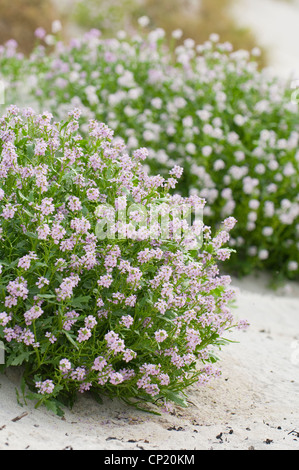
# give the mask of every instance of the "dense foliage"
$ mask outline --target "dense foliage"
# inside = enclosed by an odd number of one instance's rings
[[[169,189],[174,188],[183,170],[177,166],[171,169],[167,178],[147,175],[143,163],[148,151],[144,148],[137,149],[130,158],[124,146],[107,126],[91,120],[84,139],[78,131],[80,110],[74,109],[66,122],[54,122],[50,113],[36,114],[30,107],[21,112],[12,105],[0,119],[0,333],[6,349],[6,367],[21,365],[25,367],[24,382],[31,390],[30,397],[60,413],[60,403],[72,403],[78,391],[119,397],[135,402],[149,401],[169,406],[170,402],[184,404],[181,394],[191,384],[203,384],[219,373],[212,365],[217,360],[212,349],[224,343],[223,336],[229,328],[246,326],[246,322],[235,323],[228,304],[235,294],[229,289],[230,277],[218,275],[217,261],[229,259],[231,249],[223,248],[236,221],[228,217],[213,238],[210,228],[197,219],[186,225],[186,218],[177,216],[176,209],[185,207],[183,214],[203,207],[205,201],[194,195],[184,199],[178,195],[169,195]],[[158,222],[150,223],[148,214],[141,216],[152,205],[159,209],[171,208],[167,223],[169,237],[164,236],[163,228]],[[117,211],[123,215],[120,220],[113,217]],[[183,233],[181,239],[176,236],[178,230]]]

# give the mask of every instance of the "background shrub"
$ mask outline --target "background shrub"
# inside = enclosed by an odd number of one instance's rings
[[[255,269],[270,269],[272,273],[298,279],[299,265],[298,135],[298,104],[292,102],[287,84],[258,71],[254,59],[260,52],[255,48],[251,55],[245,51],[233,51],[230,43],[219,43],[217,34],[201,46],[190,39],[175,48],[175,42],[181,35],[180,31],[174,31],[173,45],[169,49],[166,45],[162,28],[150,32],[147,37],[136,36],[127,39],[120,34],[118,39],[101,40],[99,31],[94,30],[81,40],[73,40],[69,47],[58,43],[56,52],[48,57],[42,48],[35,51],[28,62],[18,63],[22,68],[21,90],[24,90],[24,76],[28,76],[27,85],[31,90],[26,94],[41,104],[40,108],[47,106],[58,116],[62,116],[70,106],[81,105],[86,120],[96,118],[108,123],[125,141],[131,150],[146,145],[150,154],[149,165],[153,173],[166,174],[175,163],[184,167],[184,176],[178,188],[183,195],[198,194],[208,202],[205,214],[207,223],[215,226],[221,218],[232,216],[239,220],[230,243],[238,249],[238,256],[232,256],[229,266],[237,273],[248,273]],[[4,53],[1,60],[6,63]]]

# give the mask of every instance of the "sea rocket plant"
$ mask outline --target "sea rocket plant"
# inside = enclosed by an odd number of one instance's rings
[[[197,194],[207,200],[206,221],[214,226],[223,218],[233,216],[239,221],[229,245],[238,249],[238,256],[233,256],[228,265],[240,272],[247,273],[255,268],[266,268],[293,278],[299,278],[299,227],[298,144],[299,136],[297,103],[292,103],[288,85],[270,77],[264,72],[259,72],[254,60],[259,51],[255,48],[251,55],[245,51],[233,51],[229,43],[221,43],[215,34],[203,45],[197,45],[190,39],[175,48],[175,41],[180,35],[174,31],[172,51],[166,47],[163,29],[157,29],[146,36],[136,35],[130,39],[121,31],[117,38],[104,40],[98,30],[93,30],[80,39],[73,39],[67,47],[58,41],[55,52],[48,56],[42,44],[33,52],[29,60],[24,60],[16,53],[15,44],[10,43],[0,51],[1,70],[13,87],[19,88],[19,98],[39,102],[42,110],[46,105],[57,117],[62,117],[70,106],[81,106],[86,124],[82,128],[86,133],[89,119],[103,120],[121,136],[132,151],[140,146],[148,148],[150,158],[146,161],[153,173],[159,172],[164,177],[175,164],[185,169],[178,190],[184,195]],[[8,218],[12,215],[15,207],[6,205],[4,212]],[[97,198],[96,188],[90,188],[89,198]],[[43,152],[43,142],[39,141],[38,151]],[[96,169],[100,163],[94,157],[93,164]],[[45,184],[41,172],[40,185]],[[179,176],[174,168],[173,178]],[[169,188],[174,184],[170,179]]]
[[[23,364],[25,368],[24,380],[31,390],[31,397],[57,411],[59,401],[72,403],[76,393],[90,391],[137,402],[144,401],[166,404],[172,401],[183,405],[180,395],[189,385],[205,383],[218,373],[210,364],[216,362],[212,347],[222,344],[225,332],[235,326],[244,328],[245,322],[236,323],[228,306],[235,293],[229,288],[230,277],[218,275],[217,260],[223,258],[224,243],[228,241],[228,232],[236,221],[228,218],[214,238],[209,227],[202,224],[203,244],[200,250],[190,249],[190,238],[198,236],[199,228],[191,226],[186,238],[180,241],[139,236],[139,224],[131,226],[130,217],[126,218],[127,237],[118,237],[118,230],[124,230],[115,222],[115,238],[97,239],[96,232],[100,200],[114,206],[124,192],[131,198],[131,202],[147,205],[153,202],[175,205],[185,200],[180,196],[168,195],[168,180],[147,175],[143,165],[145,149],[136,152],[130,158],[124,146],[106,125],[91,121],[85,140],[78,132],[79,109],[73,110],[66,122],[54,122],[50,113],[36,114],[30,109],[20,111],[12,105],[0,119],[0,181],[2,196],[0,203],[1,248],[0,337],[4,342],[7,354],[6,367]],[[187,199],[191,205],[204,204],[200,198],[193,196]],[[169,177],[180,176],[181,170],[176,167]]]

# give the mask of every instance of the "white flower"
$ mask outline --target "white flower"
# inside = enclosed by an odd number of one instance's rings
[[[159,109],[163,108],[162,107],[163,102],[162,101],[160,98],[154,98],[151,100],[151,104],[154,108]]]
[[[249,201],[249,205],[250,209],[255,210],[257,210],[259,208],[260,204],[261,203],[257,200],[254,199]]]
[[[213,150],[211,146],[205,146],[202,148],[202,152],[203,156],[208,157],[211,155]]]
[[[161,39],[165,37],[165,31],[161,28],[157,28],[156,30],[152,31],[151,32],[148,36],[148,38],[150,42],[156,42]]]
[[[264,249],[260,250],[260,251],[258,255],[260,260],[264,260],[268,259],[269,255],[269,254],[268,250]]]
[[[239,126],[243,126],[246,122],[246,118],[243,116],[239,114],[238,114],[234,116],[234,120],[235,124]]]
[[[257,255],[257,247],[253,246],[248,249],[248,254],[253,257]]]
[[[176,107],[176,108],[180,109],[185,107],[187,103],[185,99],[181,97],[176,97],[174,100],[174,104]]]
[[[126,38],[127,34],[125,31],[121,30],[117,32],[117,38],[120,40],[124,40]]]
[[[249,222],[247,225],[247,229],[249,232],[253,232],[255,230],[256,226],[257,225],[253,222]]]
[[[283,174],[286,176],[291,176],[297,173],[296,172],[296,171],[292,163],[290,162],[288,162],[284,168],[283,170]]]
[[[182,37],[183,33],[183,31],[181,29],[177,29],[172,32],[172,36],[173,38],[178,40]]]
[[[55,44],[55,37],[52,35],[48,34],[45,38],[45,42],[47,45],[52,46]]]
[[[138,88],[133,88],[128,91],[128,96],[130,99],[135,100],[137,99],[142,95],[143,91],[141,88],[137,87]]]
[[[221,170],[225,168],[225,164],[223,160],[219,159],[216,162],[215,160],[214,166],[214,170],[217,171]]]
[[[182,122],[184,127],[192,127],[193,123],[193,118],[190,116],[186,116],[183,120]]]
[[[126,116],[131,117],[135,116],[138,112],[138,111],[129,106],[127,106],[124,108],[124,112]]]
[[[186,151],[191,154],[195,154],[196,152],[196,148],[195,144],[194,144],[190,142],[190,144],[189,142],[186,146]]]
[[[222,190],[221,195],[223,198],[228,200],[232,198],[232,192],[231,188],[226,188]]]
[[[211,34],[209,38],[211,42],[217,43],[218,41],[219,43],[220,37],[218,34],[214,33],[212,34]]]
[[[202,110],[196,111],[196,115],[202,120],[204,121],[208,121],[210,119],[211,115],[210,111],[204,109]]]
[[[251,222],[256,222],[258,217],[256,212],[249,212],[248,215],[248,220]]]
[[[273,171],[277,170],[279,166],[278,162],[275,160],[271,160],[268,164],[268,168]]]
[[[195,44],[195,41],[193,39],[189,38],[184,41],[184,45],[187,49],[191,49],[194,48]]]
[[[264,227],[262,231],[263,235],[266,237],[272,236],[274,231],[272,227]]]
[[[261,55],[261,49],[257,47],[256,47],[254,48],[253,48],[251,52],[252,56],[256,57],[260,57]]]
[[[149,17],[145,16],[143,16],[138,19],[138,24],[142,27],[147,27],[149,25],[150,21]]]
[[[61,20],[55,20],[52,24],[52,33],[55,34],[56,34],[62,30],[62,25],[60,21]]]
[[[290,262],[289,262],[288,266],[288,270],[291,271],[297,271],[298,269],[298,263],[296,261],[292,261]]]
[[[131,71],[125,70],[127,71],[124,71],[123,75],[118,78],[118,84],[123,87],[128,88],[132,88],[135,86],[135,82],[133,73]]]

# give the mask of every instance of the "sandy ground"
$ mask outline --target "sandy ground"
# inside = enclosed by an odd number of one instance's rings
[[[234,280],[238,293],[237,308],[234,314],[239,318],[247,318],[251,323],[250,329],[245,332],[234,332],[229,338],[240,342],[225,347],[221,352],[222,377],[212,382],[207,388],[189,390],[189,407],[185,409],[176,408],[174,415],[155,416],[129,408],[117,401],[106,400],[104,405],[98,405],[90,396],[81,397],[72,411],[68,411],[62,420],[44,409],[34,410],[32,403],[27,407],[21,407],[17,404],[15,388],[18,384],[18,371],[11,371],[5,376],[0,376],[0,449],[9,450],[21,449],[42,450],[84,449],[127,450],[184,450],[222,449],[245,450],[249,449],[264,450],[299,450],[299,284],[293,284],[275,293],[268,290],[264,279],[249,278],[243,281]]]
[[[295,79],[299,79],[299,30],[298,26],[299,20],[299,0],[235,0],[232,10],[232,13],[238,25],[250,28],[254,33],[259,44],[267,50],[269,62],[273,72],[286,78],[291,76]]]

